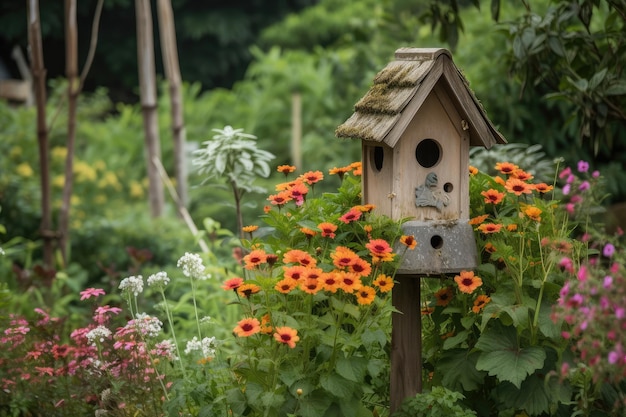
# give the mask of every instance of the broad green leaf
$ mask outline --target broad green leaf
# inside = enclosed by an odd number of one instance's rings
[[[626,93],[626,80],[618,80],[616,81],[611,83],[607,89],[606,88],[605,94],[609,96],[616,95],[625,95]]]
[[[549,386],[545,383],[544,379],[535,374],[533,374],[524,381],[519,389],[512,384],[507,382],[499,383],[496,389],[497,394],[501,401],[509,408],[525,411],[527,415],[533,416],[537,416],[548,412],[550,407],[550,394],[547,390]],[[562,384],[553,384],[559,386]]]
[[[443,344],[443,348],[444,350],[448,350],[456,347],[463,344],[467,339],[469,335],[469,331],[465,330],[458,333],[453,336],[449,337],[445,340]]]
[[[367,359],[361,357],[355,356],[344,358],[338,359],[336,366],[337,373],[343,377],[350,381],[359,382],[363,380],[367,369]]]
[[[515,328],[510,326],[497,326],[482,333],[476,345],[476,349],[482,351],[476,364],[476,369],[486,371],[492,376],[496,376],[500,381],[509,381],[518,388],[525,379],[534,371],[542,368],[546,357],[546,353],[542,348],[534,346],[524,348],[520,348],[517,341],[517,334]]]
[[[347,398],[351,396],[353,392],[355,387],[355,383],[349,381],[340,375],[333,372],[333,373],[326,375],[322,375],[320,378],[320,384],[330,395],[340,398]]]
[[[317,417],[326,415],[326,411],[332,402],[332,398],[324,389],[320,389],[302,397],[299,402],[299,414],[303,417]]]
[[[361,337],[363,344],[367,347],[371,347],[376,342],[380,347],[384,347],[387,343],[387,337],[384,331],[377,329],[373,331],[369,330],[365,330]]]
[[[454,349],[456,350],[445,351],[436,365],[436,372],[442,375],[442,384],[446,387],[453,390],[473,391],[478,389],[484,379],[485,373],[478,370],[475,365],[479,354],[476,352],[470,353],[465,349]]]
[[[594,89],[603,81],[606,76],[608,68],[603,68],[603,69],[593,75],[589,82],[589,87],[590,89]]]

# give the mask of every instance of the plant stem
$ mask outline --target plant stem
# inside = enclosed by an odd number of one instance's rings
[[[161,287],[160,292],[162,296],[165,307],[166,316],[170,327],[175,346],[179,364],[184,379],[186,380],[186,375],[185,368],[182,361],[182,357],[180,353],[179,344],[176,337],[174,326],[173,318],[169,309],[166,297],[163,289]]]
[[[200,325],[198,314],[197,304],[196,300],[195,283],[193,278],[190,278],[191,283],[192,295],[193,302],[196,321],[199,339],[201,342],[202,338],[202,337]]]

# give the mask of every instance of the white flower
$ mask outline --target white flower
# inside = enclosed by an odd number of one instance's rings
[[[104,326],[101,325],[89,331],[86,335],[89,342],[93,345],[95,345],[96,340],[103,343],[105,339],[111,336],[111,331]]]
[[[136,319],[128,321],[127,327],[134,326],[140,333],[149,337],[157,337],[161,332],[163,323],[157,318],[144,313],[138,313]]]
[[[203,275],[205,268],[199,255],[191,253],[186,253],[177,261],[177,266],[182,269],[184,275],[191,278],[195,278],[201,280],[207,279],[207,276]]]
[[[147,285],[151,287],[151,286],[155,286],[163,288],[164,287],[169,283],[170,279],[167,275],[167,273],[163,271],[162,271],[149,276],[147,280]]]
[[[193,337],[193,339],[187,342],[185,354],[189,354],[194,351],[201,351],[203,357],[211,357],[215,355],[215,337],[206,337],[199,341],[197,337]]]
[[[121,281],[118,288],[124,292],[133,293],[137,297],[143,290],[143,277],[140,275],[136,276],[132,276],[125,278]]]

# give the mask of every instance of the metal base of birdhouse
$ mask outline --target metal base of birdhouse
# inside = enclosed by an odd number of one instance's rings
[[[468,220],[459,220],[455,221],[410,221],[403,224],[403,235],[413,235],[418,243],[416,248],[405,252],[397,274],[404,275],[429,275],[453,273],[457,273],[463,270],[473,270],[477,265],[476,243],[472,226],[468,224]]]

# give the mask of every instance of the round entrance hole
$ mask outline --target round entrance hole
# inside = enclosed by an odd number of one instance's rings
[[[418,163],[425,168],[429,168],[434,166],[440,161],[441,155],[441,148],[438,142],[433,139],[423,139],[416,147],[415,152],[415,156]]]
[[[448,193],[452,192],[454,187],[453,187],[452,183],[448,183],[450,182],[444,184],[443,188],[446,193]]]
[[[443,245],[443,241],[442,237],[438,235],[435,235],[431,237],[430,242],[431,246],[435,249],[440,249]]]

